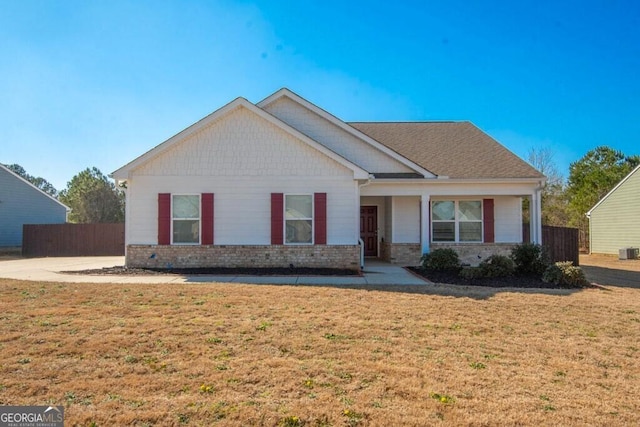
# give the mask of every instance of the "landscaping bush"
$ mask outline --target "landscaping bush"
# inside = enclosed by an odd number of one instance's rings
[[[429,253],[423,255],[421,262],[422,267],[429,270],[458,270],[460,267],[460,261],[457,252],[450,248],[438,248],[440,249],[435,249]]]
[[[511,252],[511,258],[515,264],[516,272],[521,275],[530,275],[540,277],[551,263],[550,257],[547,249],[543,245],[528,243],[523,243],[514,247]]]
[[[464,267],[460,270],[459,275],[460,277],[471,282],[472,282],[476,279],[479,279],[483,277],[483,273],[479,267]]]
[[[581,268],[573,265],[573,262],[569,261],[565,261],[563,262],[557,262],[547,267],[542,277],[542,280],[547,283],[551,283],[561,286],[576,288],[574,287],[584,287],[589,285],[589,284]]]
[[[512,276],[515,272],[516,267],[514,261],[509,257],[501,255],[493,255],[482,261],[479,266],[479,269],[483,277],[505,277]]]

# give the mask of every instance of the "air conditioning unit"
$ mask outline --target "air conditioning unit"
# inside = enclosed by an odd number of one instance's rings
[[[619,249],[619,259],[622,260],[634,259],[638,259],[639,255],[639,248],[621,248],[623,249]]]

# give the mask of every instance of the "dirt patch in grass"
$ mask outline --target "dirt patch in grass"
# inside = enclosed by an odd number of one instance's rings
[[[429,425],[599,425],[622,426],[637,424],[640,404],[640,290],[625,288],[501,291],[496,289],[438,285],[416,287],[407,293],[400,287],[365,289],[227,284],[180,284],[146,285],[40,283],[0,279],[0,405],[65,405],[66,425],[106,425],[161,426],[190,425],[420,426]]]

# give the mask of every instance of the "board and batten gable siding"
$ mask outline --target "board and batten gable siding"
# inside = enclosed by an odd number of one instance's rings
[[[0,168],[0,246],[9,247],[22,246],[23,224],[61,224],[66,222],[67,209],[55,200],[40,191],[5,169]]]
[[[619,249],[627,247],[640,247],[640,169],[636,169],[614,190],[597,206],[591,212],[590,219],[591,253],[618,254]]]
[[[357,244],[357,236],[353,228],[358,214],[357,185],[352,171],[301,141],[247,110],[240,108],[196,133],[132,172],[128,190],[127,244],[157,244],[158,193],[183,194],[213,193],[215,198],[214,245],[269,245],[271,241],[271,193],[302,194],[327,193],[327,244]]]
[[[329,121],[288,98],[283,97],[263,108],[266,111],[345,158],[371,173],[406,173],[416,172],[365,142],[335,125]]]

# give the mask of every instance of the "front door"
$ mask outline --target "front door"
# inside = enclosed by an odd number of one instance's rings
[[[377,243],[377,206],[361,206],[360,227],[360,236],[364,243],[364,255],[374,257],[378,256]]]

